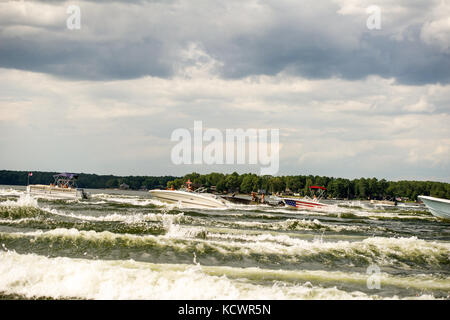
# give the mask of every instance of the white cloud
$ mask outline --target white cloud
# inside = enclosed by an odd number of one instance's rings
[[[445,52],[450,53],[450,17],[445,17],[441,19],[429,22],[423,25],[421,32],[421,38],[426,44],[438,46],[441,50]],[[450,4],[448,10],[447,12],[450,12]]]
[[[2,1],[0,4],[0,25],[11,25],[15,26],[19,25],[37,27],[52,27],[64,22],[66,17],[65,14],[65,7],[30,1]]]
[[[404,86],[387,79],[372,77],[362,81],[348,81],[339,79],[313,80],[279,74],[273,77],[265,76],[231,80],[224,80],[206,71],[167,79],[151,77],[129,80],[99,82],[91,81],[63,81],[44,74],[14,70],[0,69],[0,143],[1,150],[8,150],[2,157],[0,165],[5,168],[20,169],[33,167],[36,158],[46,159],[45,169],[58,166],[59,156],[46,157],[55,145],[72,147],[64,151],[64,155],[78,159],[72,164],[77,171],[124,174],[148,174],[151,167],[162,174],[179,173],[200,169],[174,167],[170,162],[170,132],[177,128],[191,128],[195,120],[202,120],[205,127],[223,129],[229,128],[279,128],[281,136],[280,173],[285,174],[312,172],[316,174],[340,176],[375,176],[393,178],[398,176],[397,170],[401,166],[403,175],[417,174],[418,178],[433,174],[422,168],[426,165],[434,170],[440,168],[448,176],[450,153],[449,155],[450,118],[448,105],[429,106],[450,99],[450,85]],[[17,149],[21,149],[21,160],[17,161]],[[193,57],[203,57],[201,52]]]
[[[403,110],[411,112],[433,112],[435,109],[434,105],[430,104],[427,100],[426,97],[422,96],[417,103],[410,105],[404,107]]]
[[[199,78],[210,77],[214,76],[218,74],[221,67],[223,67],[223,63],[211,57],[199,43],[195,43],[191,42],[185,49],[180,52],[181,60],[178,66],[175,67],[177,75],[188,78]]]
[[[425,17],[425,21],[422,26],[420,36],[422,40],[429,45],[438,47],[442,52],[450,53],[450,19],[449,15],[450,11],[450,1],[438,1],[429,14]]]

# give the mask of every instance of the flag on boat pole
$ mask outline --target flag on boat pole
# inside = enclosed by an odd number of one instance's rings
[[[31,172],[29,172],[28,175],[27,185],[29,185],[29,177],[33,175],[33,173]]]

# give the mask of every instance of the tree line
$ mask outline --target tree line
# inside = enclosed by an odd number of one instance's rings
[[[174,176],[125,176],[103,175],[89,174],[81,173],[76,182],[77,186],[81,188],[90,188],[94,189],[111,188],[119,188],[121,185],[134,190],[144,189],[165,188],[168,182],[178,178]],[[18,171],[0,170],[0,185],[27,185],[28,179],[28,171]],[[51,184],[54,180],[53,175],[60,173],[58,172],[47,172],[33,171],[32,175],[29,179],[30,184]]]
[[[326,194],[328,198],[349,199],[385,199],[392,200],[395,198],[401,198],[416,201],[418,195],[428,195],[436,197],[450,199],[450,184],[446,183],[429,181],[388,181],[384,179],[371,178],[349,179],[320,176],[307,175],[285,176],[259,176],[255,174],[239,174],[235,172],[231,174],[214,173],[206,174],[199,174],[194,172],[168,182],[168,187],[181,188],[189,178],[194,187],[204,186],[205,187],[210,187],[214,186],[217,192],[239,192],[244,193],[259,192],[263,192],[267,194],[282,193],[296,193],[302,196],[308,195],[310,191],[309,186],[322,186],[327,188]]]
[[[269,194],[288,192],[296,193],[302,196],[309,194],[309,187],[313,185],[327,187],[326,197],[342,199],[392,199],[398,197],[416,201],[418,195],[428,195],[440,198],[450,199],[450,183],[427,181],[388,181],[384,179],[370,178],[349,179],[308,175],[282,176],[261,176],[254,174],[239,174],[235,172],[231,174],[216,173],[202,174],[193,172],[182,177],[168,176],[116,176],[112,175],[80,174],[77,183],[78,187],[99,189],[104,188],[117,188],[124,185],[134,190],[173,187],[177,189],[183,186],[190,179],[193,184],[194,188],[201,187],[210,188],[214,187],[216,192],[222,193],[233,192],[249,193],[254,192],[262,192]],[[17,171],[1,170],[0,175],[0,185],[27,185],[28,171]],[[35,171],[30,178],[30,184],[48,184],[53,182],[53,175],[58,172],[43,172]]]

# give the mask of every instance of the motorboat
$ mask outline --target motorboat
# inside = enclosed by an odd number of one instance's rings
[[[167,190],[155,189],[149,191],[152,197],[153,197],[160,201],[168,203],[180,204],[181,206],[197,208],[227,208],[227,201],[213,194],[205,193],[201,193],[193,191],[173,190]]]
[[[29,195],[54,199],[86,199],[90,196],[81,188],[77,188],[76,181],[79,175],[72,173],[61,173],[53,176],[55,182],[49,185],[38,184],[28,185],[26,190]]]
[[[204,188],[200,188],[194,191],[192,190],[191,185],[192,184],[189,179],[187,183],[188,187],[183,190],[176,190],[172,189],[164,190],[158,189],[150,190],[149,192],[151,196],[160,201],[168,203],[177,204],[185,207],[198,208],[228,208],[228,202],[220,197],[209,193],[205,193],[206,189]]]
[[[301,198],[286,198],[284,197],[280,198],[284,203],[287,207],[293,207],[299,209],[314,209],[328,207],[328,205],[320,202],[326,189],[325,187],[317,186],[310,186],[309,189],[314,194],[312,198],[308,196]]]
[[[268,199],[261,195],[258,197],[253,195],[253,191],[251,195],[237,195],[233,194],[229,195],[222,195],[221,198],[225,199],[231,203],[241,205],[265,205],[277,207],[278,206],[283,206],[285,205],[283,201],[278,197],[268,197]]]
[[[423,195],[417,197],[420,199],[426,206],[434,216],[445,219],[450,219],[450,200],[446,199],[437,198],[429,196],[421,196]]]

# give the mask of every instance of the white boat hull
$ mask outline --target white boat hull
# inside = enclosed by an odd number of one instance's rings
[[[427,196],[418,196],[418,197],[427,207],[434,216],[445,219],[450,219],[450,200],[438,198]]]
[[[154,190],[150,190],[149,193],[155,198],[163,202],[170,203],[180,204],[185,207],[200,208],[227,208],[227,202],[222,199],[210,194],[201,194],[192,192],[188,192],[175,190],[161,190],[158,189]]]
[[[86,194],[84,193],[83,189],[75,188],[61,188],[56,186],[42,185],[27,185],[27,193],[33,196],[40,196],[45,198],[58,199],[82,199],[86,198]]]

